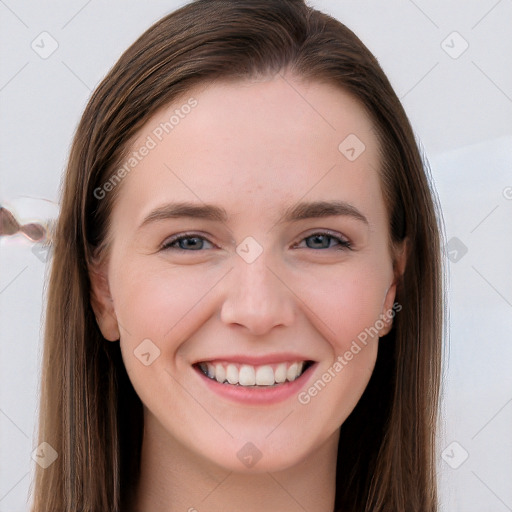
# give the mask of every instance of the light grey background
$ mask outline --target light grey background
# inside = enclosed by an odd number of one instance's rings
[[[504,512],[512,510],[512,280],[512,0],[451,1],[371,0],[312,0],[310,4],[333,15],[350,27],[376,55],[403,103],[430,162],[433,178],[444,214],[449,311],[443,392],[443,413],[438,454],[442,510],[448,512]],[[72,0],[56,2],[0,0],[0,204],[9,207],[22,222],[56,217],[59,187],[73,133],[91,92],[121,54],[151,23],[185,2],[126,0]],[[21,235],[0,239],[0,512],[25,512],[32,467],[39,377],[40,337],[45,271],[44,253]],[[53,45],[59,44],[54,53],[42,59]]]

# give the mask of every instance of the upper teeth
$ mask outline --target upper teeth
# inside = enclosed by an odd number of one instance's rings
[[[216,363],[204,362],[199,364],[200,369],[209,377],[216,380],[220,383],[238,384],[242,386],[251,386],[258,385],[269,386],[287,381],[292,381],[301,375],[304,367],[305,361],[300,362],[286,363],[282,363],[275,365],[270,365],[254,366],[245,364],[223,363]]]

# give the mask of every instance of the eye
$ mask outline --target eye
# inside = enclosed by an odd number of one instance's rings
[[[161,246],[161,250],[192,251],[198,251],[204,248],[204,242],[210,243],[206,238],[196,233],[184,233],[186,234],[176,235],[165,241]]]
[[[185,234],[175,235],[165,241],[161,246],[161,250],[186,251],[199,251],[205,248],[204,246],[205,242],[212,246],[214,245],[205,238],[197,233],[183,233]],[[335,249],[340,250],[351,249],[351,243],[348,241],[327,231],[323,231],[312,234],[302,239],[302,241],[306,241],[306,248],[313,249]],[[334,246],[330,245],[332,241],[336,242]]]
[[[303,239],[306,243],[307,247],[305,248],[316,249],[330,249],[343,250],[347,249],[351,250],[351,243],[347,240],[344,239],[329,232],[325,232],[321,232],[315,233]],[[337,246],[331,246],[331,241],[337,242]],[[309,239],[312,242],[308,242]]]

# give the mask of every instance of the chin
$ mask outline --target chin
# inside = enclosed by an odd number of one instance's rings
[[[228,471],[243,474],[254,474],[273,473],[287,470],[304,462],[315,449],[312,443],[311,450],[306,451],[303,436],[299,435],[283,435],[287,439],[277,436],[273,442],[265,438],[269,435],[267,431],[259,436],[251,436],[251,440],[230,439],[228,443],[224,442],[224,446],[216,440],[206,441],[208,447],[216,446],[222,448],[214,453],[209,449],[201,453],[202,457],[207,459],[212,463]],[[301,439],[300,444],[295,440]]]

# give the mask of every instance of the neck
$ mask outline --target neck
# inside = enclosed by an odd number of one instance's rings
[[[278,510],[282,512],[301,512],[305,510],[317,512],[333,512],[334,507],[337,453],[339,430],[297,465],[278,472],[262,472],[254,474],[236,473],[223,468],[189,450],[172,437],[153,416],[145,411],[140,477],[135,493],[134,512],[224,512],[228,510],[243,510],[247,512],[260,512],[264,510]]]

